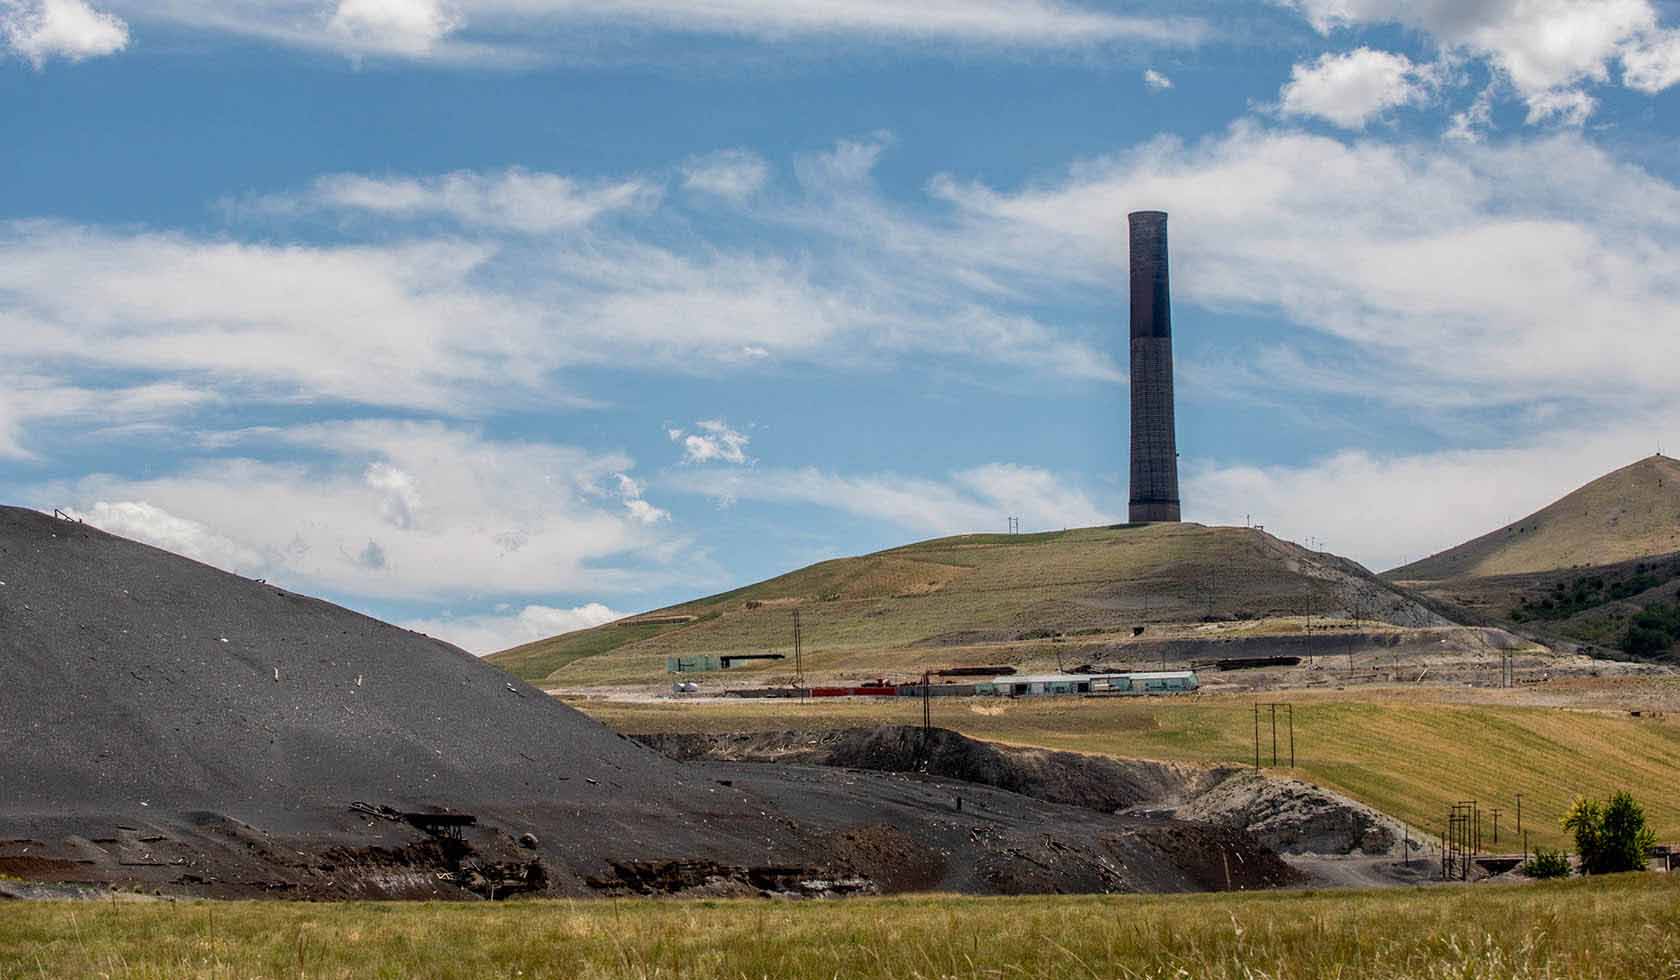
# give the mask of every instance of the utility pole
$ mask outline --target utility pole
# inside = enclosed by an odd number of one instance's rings
[[[1254,766],[1257,771],[1261,768],[1260,763],[1259,720],[1259,704],[1256,702],[1253,709],[1254,713],[1254,751],[1255,761]]]
[[[800,611],[796,606],[793,610],[793,640],[796,672],[795,684],[802,702],[806,699],[806,688],[803,676],[802,663],[802,637]]]

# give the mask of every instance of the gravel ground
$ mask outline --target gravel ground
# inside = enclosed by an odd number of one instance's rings
[[[665,758],[447,644],[299,595],[33,511],[0,507],[0,844],[0,874],[45,881],[94,883],[180,896],[471,897],[494,892],[516,870],[539,890],[562,894],[685,891],[815,894],[933,888],[980,892],[1171,891],[1283,884],[1294,875],[1254,840],[1212,827],[1131,819],[938,778],[722,763],[684,764]],[[409,826],[349,809],[355,800],[410,811],[470,813],[479,819],[458,848]],[[1211,871],[1210,855],[1241,852],[1237,878]]]

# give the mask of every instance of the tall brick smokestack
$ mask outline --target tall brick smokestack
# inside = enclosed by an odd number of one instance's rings
[[[1156,210],[1130,213],[1131,363],[1131,438],[1129,518],[1131,522],[1176,522],[1181,520],[1177,468],[1168,258],[1167,214]]]

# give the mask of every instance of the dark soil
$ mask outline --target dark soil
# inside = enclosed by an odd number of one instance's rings
[[[0,510],[0,873],[174,895],[334,898],[488,898],[532,891],[553,894],[736,891],[800,895],[934,888],[985,893],[1179,891],[1224,886],[1205,864],[1225,844],[1214,830],[1184,823],[1163,839],[1160,824],[1030,798],[1007,789],[922,775],[670,760],[449,645],[315,600],[30,510]],[[435,839],[413,825],[350,808],[356,801],[403,811],[475,815],[459,842]],[[1261,874],[1231,879],[1235,888],[1274,883]],[[1276,859],[1250,840],[1243,861]]]

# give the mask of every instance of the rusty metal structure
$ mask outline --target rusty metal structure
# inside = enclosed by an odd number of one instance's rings
[[[1129,520],[1134,523],[1176,522],[1181,519],[1177,466],[1167,228],[1167,214],[1160,211],[1140,211],[1129,214],[1130,246],[1130,350],[1131,440]]]

